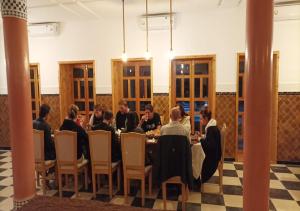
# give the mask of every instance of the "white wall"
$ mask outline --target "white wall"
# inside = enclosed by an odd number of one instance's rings
[[[58,61],[87,60],[96,59],[96,89],[98,94],[111,93],[111,59],[120,57],[122,50],[122,27],[120,18],[111,18],[106,20],[62,23],[62,32],[58,37],[46,38],[29,38],[30,62],[40,62],[41,74],[41,84],[42,94],[54,94],[59,92],[58,83]],[[178,13],[176,27],[174,31],[174,53],[179,56],[189,55],[216,54],[217,70],[217,83],[216,92],[234,92],[236,87],[236,53],[245,51],[245,13],[243,7],[231,9],[217,9],[199,13],[188,13],[182,14]],[[300,91],[300,21],[286,21],[274,23],[274,50],[280,50],[280,62],[279,91]],[[169,77],[169,61],[167,56],[169,48],[169,31],[151,31],[149,35],[150,40],[149,47],[153,57],[154,70],[153,75],[154,93],[168,93]],[[127,18],[127,53],[129,57],[143,57],[145,49],[145,32],[139,29],[136,17]],[[1,25],[0,28],[0,93],[6,93],[4,59]]]

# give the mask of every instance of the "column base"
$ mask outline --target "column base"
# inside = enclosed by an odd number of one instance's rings
[[[24,205],[31,201],[34,197],[31,197],[30,199],[18,201],[16,200],[14,200],[14,206],[13,210],[17,210],[21,209]]]

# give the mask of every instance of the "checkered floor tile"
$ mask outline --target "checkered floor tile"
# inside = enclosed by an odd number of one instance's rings
[[[224,164],[223,189],[223,194],[219,196],[218,178],[217,172],[203,188],[204,192],[200,193],[200,188],[195,186],[194,190],[190,191],[187,207],[187,211],[235,211],[242,210],[243,204],[242,196],[243,164],[235,162],[227,162]],[[300,211],[300,166],[286,165],[278,165],[271,165],[270,174],[270,210],[291,211]],[[13,188],[11,156],[10,151],[0,151],[0,210],[6,211],[13,209]],[[141,207],[141,196],[139,183],[132,183],[130,194],[127,201],[125,201],[122,190],[115,194],[111,201],[108,196],[108,191],[106,187],[102,188],[95,199],[92,199],[91,186],[87,191],[81,188],[79,198],[85,200],[97,200],[117,204]],[[168,187],[167,210],[181,210],[181,196],[178,187],[171,185]],[[162,192],[160,189],[154,189],[152,195],[146,194],[145,207],[156,209],[163,209]],[[63,197],[75,198],[74,191],[63,191]],[[46,192],[48,196],[58,197],[58,190],[50,190]],[[38,194],[42,194],[39,187],[37,187]]]

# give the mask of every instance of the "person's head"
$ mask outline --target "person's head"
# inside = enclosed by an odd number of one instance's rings
[[[70,106],[68,110],[68,118],[73,120],[77,119],[77,115],[79,110],[78,106],[77,106],[73,104],[71,105]]]
[[[128,113],[128,104],[126,100],[122,99],[123,100],[120,100],[118,104],[119,106],[119,110],[122,114],[127,113]]]
[[[43,104],[40,106],[39,117],[45,119],[45,121],[48,117],[50,110],[50,106],[47,104]]]
[[[178,107],[174,107],[171,109],[170,116],[171,119],[173,121],[171,122],[178,121],[181,119],[181,113]]]
[[[149,118],[147,119],[152,119],[154,115],[154,110],[152,105],[151,104],[147,104],[145,107],[145,115]]]
[[[96,118],[98,118],[102,117],[105,110],[106,110],[105,107],[105,106],[98,104],[96,106],[95,104],[94,110],[94,114]]]
[[[113,121],[113,115],[112,111],[108,110],[104,112],[103,117],[103,121],[109,124],[111,124]]]
[[[183,104],[178,103],[177,106],[180,111],[181,118],[186,117],[184,116],[188,116],[188,115],[185,111],[183,106],[181,105]]]
[[[138,124],[136,114],[135,112],[130,112],[127,114],[126,129],[129,133],[130,132],[134,130],[134,128],[135,130]]]
[[[210,121],[212,116],[212,112],[210,111],[206,108],[207,109],[202,110],[200,113],[201,124],[205,126]]]

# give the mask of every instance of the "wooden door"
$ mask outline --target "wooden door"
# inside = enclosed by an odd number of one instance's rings
[[[39,111],[41,103],[40,85],[39,72],[39,65],[37,64],[30,64],[30,78],[31,92],[31,96],[32,114],[32,118],[33,120],[39,117]]]

